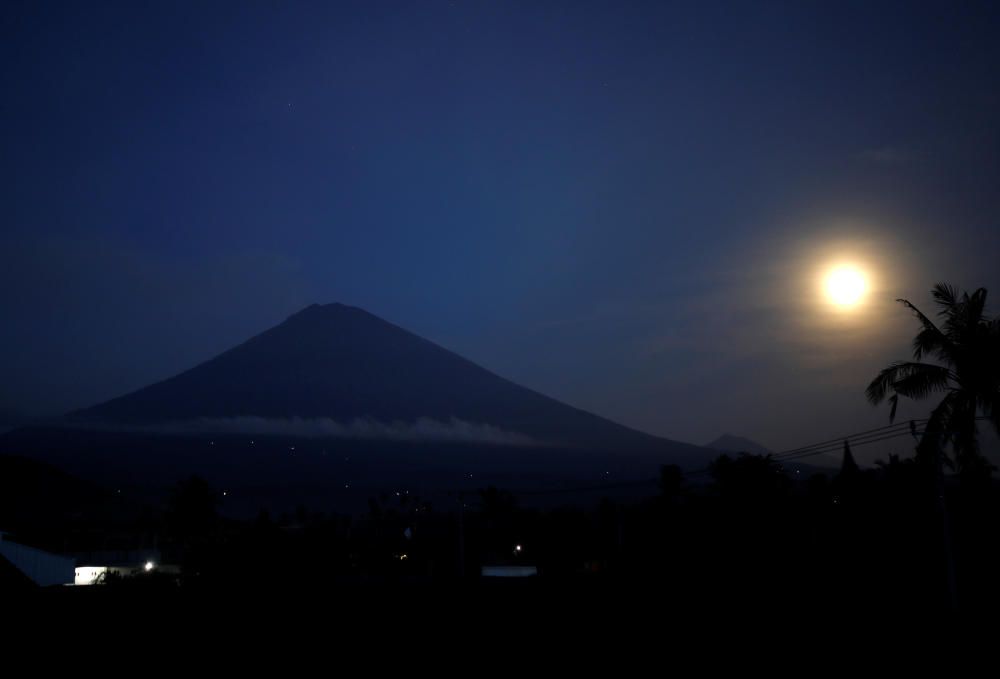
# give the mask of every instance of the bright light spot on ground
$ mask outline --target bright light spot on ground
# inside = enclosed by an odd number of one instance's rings
[[[98,583],[102,577],[106,574],[108,568],[104,567],[83,566],[75,569],[75,585],[90,585]]]

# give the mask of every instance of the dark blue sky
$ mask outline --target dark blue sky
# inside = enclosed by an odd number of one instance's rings
[[[43,414],[88,405],[184,369],[278,322],[307,303],[339,301],[365,308],[527,386],[646,431],[700,443],[731,430],[780,449],[883,423],[887,416],[864,403],[863,387],[885,361],[906,356],[914,323],[891,299],[903,295],[921,303],[936,280],[1000,291],[1000,40],[1000,14],[995,3],[582,3],[390,2],[386,3],[4,3],[0,13],[0,319],[0,408]],[[844,254],[868,267],[874,286],[864,312],[833,318],[817,294],[813,275]]]

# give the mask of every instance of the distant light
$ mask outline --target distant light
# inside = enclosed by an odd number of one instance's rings
[[[152,561],[147,561],[144,566],[144,570],[147,572],[151,571],[154,569],[155,565]]]
[[[518,544],[515,547],[515,551],[516,553],[520,553],[522,550],[522,545]]]
[[[223,496],[227,496],[227,491],[223,491]]]

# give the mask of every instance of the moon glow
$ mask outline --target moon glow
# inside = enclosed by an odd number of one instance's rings
[[[834,305],[843,308],[855,307],[862,302],[868,287],[867,280],[863,272],[853,266],[837,266],[827,274],[825,281],[825,291],[828,298]]]

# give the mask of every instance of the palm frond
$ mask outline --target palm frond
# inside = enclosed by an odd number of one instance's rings
[[[980,288],[970,295],[967,291],[949,307],[940,313],[946,319],[940,328],[953,344],[961,345],[971,343],[976,336],[981,330],[980,326],[983,322],[983,312],[985,307],[986,289]]]
[[[890,393],[916,399],[922,398],[935,391],[941,391],[949,388],[949,381],[953,376],[948,368],[932,364],[913,362],[897,362],[881,370],[876,377],[867,387],[866,396],[871,403],[876,405],[886,399]],[[896,403],[894,400],[891,418],[894,417]]]
[[[935,284],[932,290],[932,295],[937,304],[942,307],[941,314],[946,314],[959,303],[959,297],[957,289],[945,282],[940,282]]]
[[[984,314],[988,292],[986,288],[978,288],[973,294],[970,299],[970,311],[973,312],[977,323],[984,320]]]
[[[921,323],[922,329],[914,339],[913,348],[914,358],[919,361],[926,354],[933,354],[944,360],[949,361],[953,355],[953,347],[950,338],[912,303],[905,299],[895,300],[911,310]]]
[[[893,382],[895,381],[897,372],[897,364],[894,364],[882,369],[866,388],[866,398],[874,405],[878,405],[888,396]]]
[[[936,391],[943,391],[949,387],[949,380],[952,376],[951,372],[945,367],[922,363],[903,363],[897,365],[897,378],[890,386],[896,394],[915,399],[921,399]]]
[[[932,355],[947,360],[947,350],[949,346],[948,338],[937,328],[927,328],[925,327],[918,332],[913,341],[913,354],[915,359],[919,361],[926,355]]]

